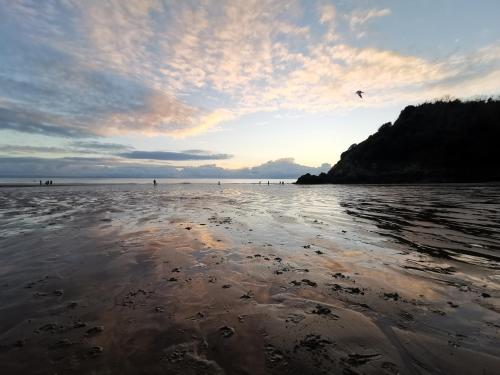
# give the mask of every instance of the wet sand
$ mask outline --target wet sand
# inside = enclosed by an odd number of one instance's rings
[[[500,366],[500,190],[498,186],[420,186],[376,187],[205,185],[185,186],[92,186],[8,189],[0,190],[0,358],[3,374],[112,374],[495,374]]]

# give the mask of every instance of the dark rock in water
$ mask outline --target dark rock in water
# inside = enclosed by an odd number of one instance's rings
[[[384,299],[391,299],[395,301],[397,301],[400,297],[398,293],[384,293]]]
[[[93,347],[89,349],[88,353],[90,357],[94,357],[98,356],[103,353],[104,349],[102,346],[93,346]]]
[[[41,331],[46,332],[54,333],[59,331],[59,332],[63,330],[63,327],[54,323],[49,323],[42,326],[34,332],[36,333],[40,333]]]
[[[331,312],[331,310],[325,306],[320,305],[318,304],[314,310],[311,312],[314,314],[323,315],[332,313]]]
[[[321,255],[325,253],[319,250],[316,250],[315,253],[319,255]]]
[[[98,334],[104,331],[104,327],[102,326],[96,326],[91,328],[86,332],[87,336],[90,336]]]
[[[492,296],[489,294],[484,292],[480,295],[484,298],[489,298]]]
[[[313,314],[322,315],[323,315],[330,317],[328,318],[339,319],[339,316],[338,316],[332,312],[330,308],[317,304],[315,308],[312,312]]]
[[[365,364],[373,360],[380,358],[380,354],[376,353],[372,354],[359,354],[355,353],[353,354],[349,354],[348,357],[342,359],[342,361],[352,366],[360,366]]]
[[[338,291],[343,289],[341,285],[337,284],[334,284],[333,283],[332,288],[334,291]]]
[[[235,333],[235,329],[229,326],[224,326],[220,328],[219,329],[219,330],[224,338],[228,338],[234,335]]]
[[[500,181],[500,170],[498,162],[500,158],[500,148],[497,143],[500,138],[500,101],[490,99],[486,101],[441,101],[406,107],[393,124],[387,123],[381,126],[378,131],[359,144],[354,144],[342,154],[340,160],[327,172],[317,176],[308,174],[302,176],[297,180],[297,184],[352,183],[403,183],[436,182],[475,182]]]
[[[267,344],[264,349],[266,361],[266,365],[271,368],[280,365],[286,366],[287,362],[284,355],[281,351],[270,344]]]
[[[224,284],[222,287],[222,288],[227,289],[232,287],[232,285],[230,284]]]
[[[65,338],[58,341],[54,344],[52,348],[55,349],[67,348],[68,347],[73,345],[74,343],[68,339]]]
[[[317,287],[317,283],[309,280],[310,279],[303,279],[300,281],[305,284],[312,287]]]
[[[332,342],[328,340],[324,339],[321,338],[321,335],[309,334],[294,347],[294,352],[301,348],[304,348],[309,351],[315,351],[324,349],[326,345],[328,345],[332,344]]]
[[[79,320],[77,321],[75,321],[73,325],[73,328],[78,329],[76,328],[81,328],[86,327],[87,324],[86,323]]]
[[[364,293],[360,288],[354,287],[348,287],[344,289],[347,293],[354,294],[360,294],[364,295]]]
[[[246,293],[241,296],[240,299],[249,299],[253,297],[253,293],[250,291]]]

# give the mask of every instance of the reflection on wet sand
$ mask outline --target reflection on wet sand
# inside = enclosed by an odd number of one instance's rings
[[[492,373],[500,366],[498,249],[500,243],[499,188],[491,186],[307,187],[267,187],[236,185],[218,188],[207,185],[171,186],[154,189],[139,186],[91,187],[65,187],[48,190],[29,189],[0,191],[0,257],[0,356],[4,373],[80,373],[289,374],[346,373],[353,374]]]

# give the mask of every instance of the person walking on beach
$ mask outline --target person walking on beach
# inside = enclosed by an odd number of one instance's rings
[[[155,187],[157,184],[156,180],[154,178],[153,183]]]
[[[268,180],[267,184],[270,185],[270,182]]]
[[[42,181],[40,179],[39,184],[41,187],[42,185]]]

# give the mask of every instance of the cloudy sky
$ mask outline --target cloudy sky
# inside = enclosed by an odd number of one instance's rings
[[[449,95],[462,98],[500,94],[500,2],[496,0],[428,0],[412,1],[390,0],[272,0],[202,0],[196,1],[126,0],[0,0],[0,176],[143,176],[222,177],[227,176],[284,177],[328,168],[350,144],[363,140],[384,122],[393,121],[404,106]],[[363,101],[353,93],[360,88],[367,93]]]

